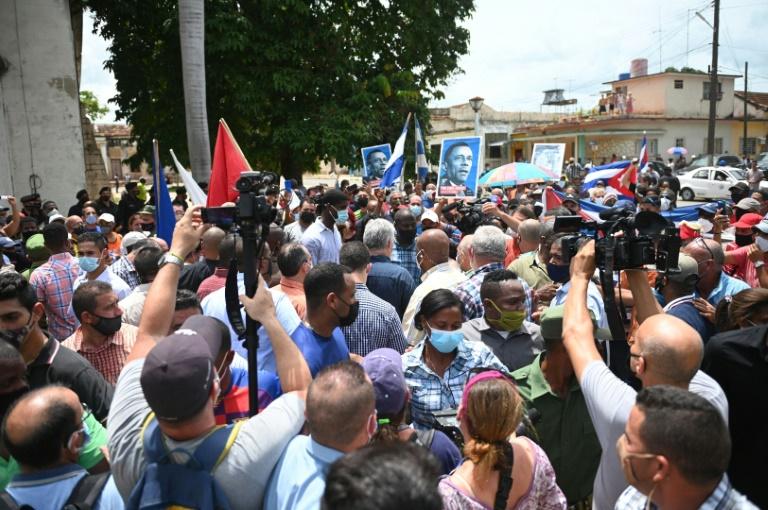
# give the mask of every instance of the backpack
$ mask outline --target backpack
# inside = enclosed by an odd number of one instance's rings
[[[76,484],[62,510],[91,510],[99,497],[110,476],[110,472],[106,472],[95,475],[86,475]],[[27,505],[19,506],[7,491],[2,491],[0,494],[0,510],[34,510],[31,506]]]
[[[228,453],[235,440],[243,421],[227,426],[218,426],[201,442],[193,452],[180,448],[168,450],[154,414],[150,413],[144,422],[141,435],[147,466],[141,478],[131,493],[125,508],[129,510],[194,509],[230,510],[230,506],[227,497],[214,477],[213,472]],[[182,452],[189,458],[185,464],[172,463],[171,454]]]

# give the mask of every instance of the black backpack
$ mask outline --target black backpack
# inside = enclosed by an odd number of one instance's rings
[[[106,472],[99,474],[85,476],[79,481],[72,491],[62,510],[91,510],[101,494],[110,476],[110,472]],[[4,490],[0,494],[0,510],[36,510],[29,505],[18,505],[8,492]]]

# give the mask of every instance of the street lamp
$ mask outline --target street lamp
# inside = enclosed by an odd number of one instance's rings
[[[484,102],[484,98],[477,96],[469,99],[469,103],[472,109],[475,113],[475,135],[480,137],[480,111]]]

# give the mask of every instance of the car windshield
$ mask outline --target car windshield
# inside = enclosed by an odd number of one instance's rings
[[[747,175],[745,170],[741,169],[731,169],[730,172],[731,175],[738,180],[745,180],[747,179]]]
[[[757,161],[759,163],[768,163],[768,153],[762,153]]]

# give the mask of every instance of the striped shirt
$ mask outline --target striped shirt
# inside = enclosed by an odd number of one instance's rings
[[[120,372],[137,339],[138,328],[132,325],[123,323],[120,330],[113,335],[101,346],[83,345],[83,339],[82,326],[78,327],[74,334],[62,342],[63,346],[78,353],[95,367],[110,384],[116,384]]]
[[[756,510],[759,508],[751,503],[745,496],[741,494],[732,487],[729,481],[728,476],[724,474],[722,478],[711,495],[710,495],[697,510]],[[659,507],[653,503],[648,504],[648,497],[640,492],[631,485],[622,493],[617,502],[615,508],[622,510],[642,510],[646,508],[650,508],[654,510],[658,510]]]
[[[481,285],[486,275],[493,271],[506,269],[502,263],[495,262],[483,266],[473,271],[467,280],[459,284],[453,290],[454,294],[462,301],[464,308],[464,322],[474,319],[479,318],[484,316],[484,308],[480,294]],[[532,307],[531,290],[527,283],[523,279],[517,278],[523,287],[527,319],[531,320]]]
[[[120,278],[132,289],[141,284],[137,271],[127,256],[123,256],[109,266],[108,270]]]
[[[365,284],[357,283],[356,287],[355,296],[359,304],[359,310],[356,320],[352,325],[341,328],[347,343],[350,352],[363,356],[376,349],[383,348],[391,348],[402,354],[406,347],[406,340],[402,329],[402,325],[396,310],[392,305],[373,294]]]
[[[77,326],[77,321],[71,306],[74,283],[78,276],[80,270],[77,260],[68,253],[52,254],[48,261],[35,270],[30,277],[30,284],[35,288],[37,300],[43,303],[48,321],[48,330],[53,337],[59,340],[69,337],[75,330]]]
[[[395,241],[391,259],[393,262],[397,263],[407,270],[415,282],[420,282],[421,270],[416,260],[416,246],[414,241],[410,246],[402,246]]]

